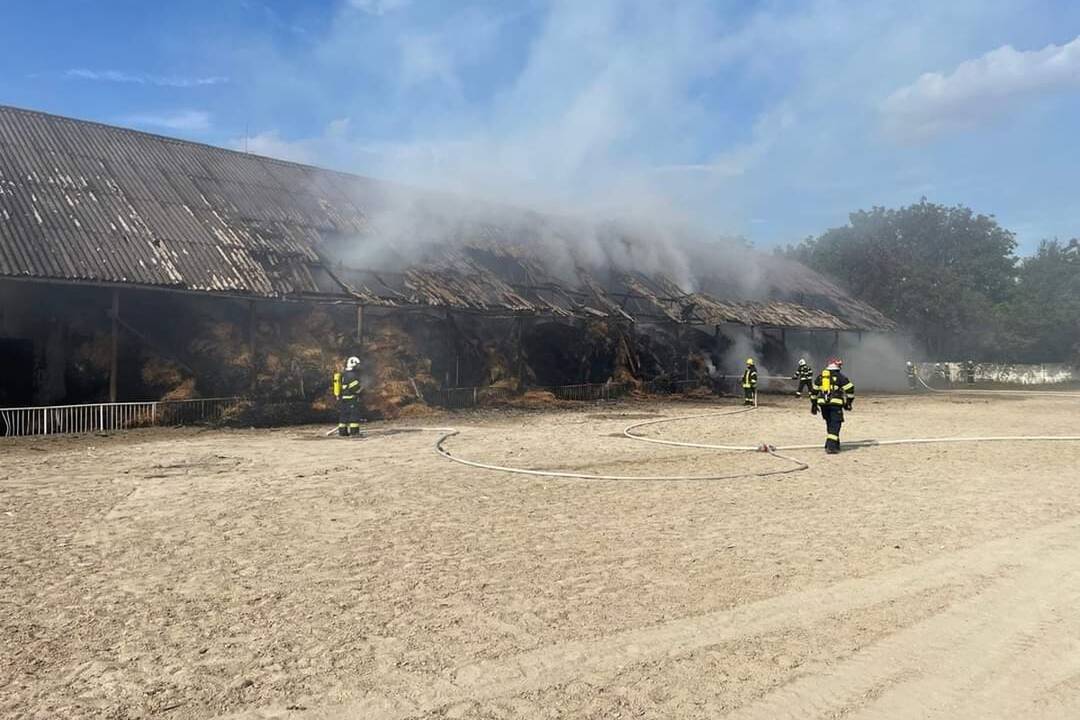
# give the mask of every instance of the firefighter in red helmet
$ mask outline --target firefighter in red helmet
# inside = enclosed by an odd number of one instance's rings
[[[840,432],[844,419],[844,411],[852,410],[855,393],[855,386],[841,370],[842,362],[837,358],[830,360],[825,369],[818,375],[813,384],[810,396],[811,400],[811,413],[816,415],[819,411],[826,423],[827,436],[825,447],[827,453],[832,454],[840,452]]]

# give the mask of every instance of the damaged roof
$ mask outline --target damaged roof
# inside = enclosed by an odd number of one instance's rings
[[[138,286],[277,299],[352,299],[370,305],[443,308],[469,311],[709,324],[721,323],[836,330],[893,330],[893,322],[802,266],[789,267],[764,298],[725,297],[730,285],[717,277],[690,292],[661,273],[611,272],[603,279],[577,266],[558,277],[527,249],[543,225],[540,214],[521,211],[512,226],[483,222],[440,228],[437,215],[429,222],[456,241],[425,260],[389,273],[343,261],[341,249],[371,236],[373,219],[386,212],[401,188],[362,177],[91,122],[0,106],[0,277]]]

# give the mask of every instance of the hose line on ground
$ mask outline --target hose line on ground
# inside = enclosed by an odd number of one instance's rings
[[[1000,395],[1043,396],[1080,398],[1080,393],[1057,391],[1009,390],[997,389],[943,389],[935,388],[926,383],[921,375],[915,375],[921,385],[930,392],[942,394]]]
[[[768,470],[706,475],[662,475],[648,476],[591,474],[560,471],[511,467],[479,462],[456,456],[445,447],[445,442],[450,438],[460,434],[460,430],[448,427],[398,427],[372,431],[367,434],[392,434],[400,432],[436,432],[440,434],[434,445],[434,450],[441,456],[456,463],[480,469],[523,475],[571,479],[625,481],[707,481],[728,480],[755,477],[767,477],[788,474],[808,469],[809,465],[800,460],[783,455],[770,446],[764,445],[757,447],[739,449],[764,452],[778,459],[791,463],[792,467]],[[755,406],[708,414],[718,416],[738,414],[756,409]]]
[[[474,468],[523,475],[572,479],[628,481],[709,481],[784,475],[809,469],[809,463],[784,455],[780,451],[821,449],[821,444],[776,446],[766,443],[758,445],[734,445],[688,442],[649,437],[634,433],[636,429],[657,424],[704,418],[728,416],[758,410],[756,403],[752,406],[716,412],[652,419],[632,424],[624,428],[623,435],[632,440],[677,447],[733,452],[764,452],[775,458],[791,463],[793,467],[771,470],[695,476],[672,475],[640,476],[606,475],[511,467],[479,462],[453,455],[444,445],[448,439],[460,434],[460,430],[449,427],[398,427],[367,431],[366,434],[395,434],[401,432],[435,432],[440,434],[432,447],[437,454],[451,461]],[[925,444],[946,444],[976,442],[1080,442],[1080,436],[1044,436],[959,436],[928,438],[867,439],[844,442],[846,447],[868,447]],[[942,390],[931,387],[919,376],[919,381],[931,392],[946,394],[959,393],[972,394],[1080,397],[1080,393],[1069,393],[1050,391],[994,390]]]
[[[953,436],[949,437],[888,439],[884,440],[870,439],[844,441],[844,447],[867,447],[922,444],[935,444],[977,442],[1067,441],[1071,442],[1080,441],[1080,436]],[[649,420],[631,425],[624,429],[623,433],[626,437],[636,440],[669,446],[728,451],[749,451],[758,450],[762,446],[713,444],[678,441],[649,437],[632,433],[636,428],[663,423],[725,415],[731,413],[706,413],[701,414]],[[768,446],[774,451],[811,450],[820,449],[821,444]]]

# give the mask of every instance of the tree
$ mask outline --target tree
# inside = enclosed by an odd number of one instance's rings
[[[949,207],[928,202],[924,197],[919,203],[896,210],[878,207],[850,214],[849,224],[785,249],[783,253],[845,284],[854,296],[869,303],[899,322],[935,357],[959,357],[988,351],[993,344],[999,318],[994,308],[1011,299],[1016,277],[1015,239],[1013,233],[999,226],[994,217],[977,214],[963,206]]]
[[[1080,358],[1080,241],[1073,239],[1067,245],[1055,240],[1042,242],[1034,255],[1021,261],[1011,300],[998,309],[1003,345],[1013,360],[1029,362],[1057,361],[1062,362],[1074,362]]]

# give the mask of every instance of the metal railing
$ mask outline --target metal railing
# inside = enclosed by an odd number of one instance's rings
[[[578,401],[595,401],[616,399],[625,396],[630,390],[630,385],[623,383],[587,383],[582,384],[546,387],[541,389],[550,392],[557,398],[561,400]]]
[[[17,437],[113,431],[138,427],[200,424],[219,420],[227,409],[235,405],[241,398],[228,397],[224,398],[202,398],[186,400],[107,403],[11,408],[0,408],[0,437]]]
[[[480,387],[458,387],[456,388],[443,388],[436,391],[427,393],[426,399],[430,404],[449,409],[459,409],[473,407],[479,404]]]
[[[680,394],[701,388],[711,388],[709,381],[700,379],[680,380],[673,380],[657,379],[642,383],[642,390],[647,394]]]
[[[461,387],[459,388],[444,388],[425,394],[425,399],[429,404],[448,409],[462,409],[479,406],[494,398],[510,398],[514,393],[508,389],[487,387]],[[635,387],[628,383],[582,383],[573,385],[543,386],[528,389],[547,391],[560,400],[588,402],[611,400],[627,396]],[[712,385],[700,379],[689,380],[659,380],[647,381],[640,386],[640,390],[648,394],[680,394],[702,388],[711,389]]]

